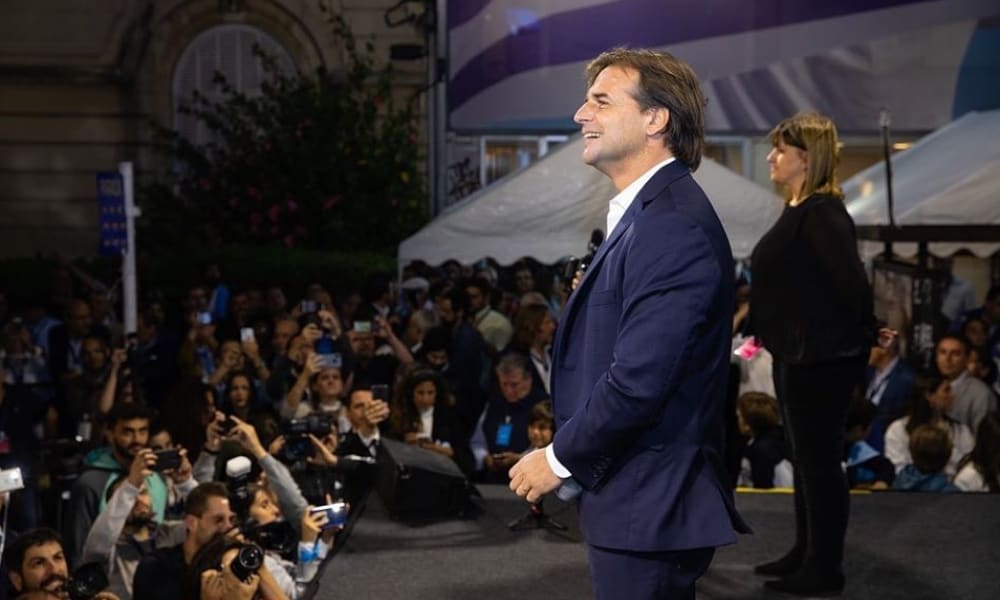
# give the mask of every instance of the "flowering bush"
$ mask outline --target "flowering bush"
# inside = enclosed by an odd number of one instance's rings
[[[328,14],[332,34],[344,45],[346,60],[343,72],[283,75],[272,58],[256,49],[270,80],[256,97],[239,92],[218,73],[215,78],[223,99],[214,102],[198,91],[184,109],[211,130],[215,141],[199,147],[170,129],[157,127],[158,148],[166,152],[173,166],[167,176],[144,188],[144,243],[171,246],[187,241],[202,244],[268,244],[290,248],[343,249],[387,252],[421,225],[426,217],[426,193],[414,115],[410,106],[393,102],[394,73],[391,66],[376,68],[370,41],[360,46],[342,17]]]

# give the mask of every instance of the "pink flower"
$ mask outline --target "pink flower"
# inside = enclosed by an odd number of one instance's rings
[[[256,187],[252,186],[247,186],[247,194],[252,198],[257,199],[261,199],[261,193]]]
[[[328,210],[337,205],[341,200],[341,196],[328,196],[323,203],[323,208]]]
[[[279,206],[275,204],[270,206],[267,211],[268,218],[273,222],[277,222],[280,214],[280,210],[281,210]]]
[[[284,245],[289,248],[294,247],[296,241],[294,235],[290,234],[286,234],[283,239]]]
[[[296,212],[298,208],[297,204],[293,199],[289,198],[287,201],[287,205],[289,212],[293,212],[292,213]]]
[[[275,236],[278,235],[279,231],[280,231],[279,227],[275,224],[270,227],[270,233]]]
[[[234,209],[238,207],[240,203],[238,198],[234,196],[228,199],[228,204],[230,208]]]

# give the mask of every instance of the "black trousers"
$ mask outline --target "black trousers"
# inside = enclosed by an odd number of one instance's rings
[[[796,536],[794,551],[804,557],[803,570],[820,573],[840,572],[849,513],[849,487],[841,465],[847,407],[854,389],[863,382],[867,356],[857,357],[808,365],[792,365],[775,359],[773,370],[776,393],[782,413],[787,441],[794,469]]]

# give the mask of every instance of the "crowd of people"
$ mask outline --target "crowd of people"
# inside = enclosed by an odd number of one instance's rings
[[[394,438],[449,458],[474,482],[506,483],[509,468],[529,450],[548,446],[554,430],[549,394],[550,350],[567,289],[549,268],[525,260],[507,269],[485,262],[469,267],[450,260],[440,267],[408,264],[399,285],[389,275],[373,275],[359,291],[313,284],[291,303],[281,286],[237,286],[225,281],[217,265],[210,265],[177,302],[152,292],[142,295],[135,334],[127,335],[108,287],[74,268],[58,268],[49,291],[10,305],[0,297],[0,469],[20,469],[25,486],[4,496],[8,516],[3,561],[10,596],[65,588],[75,567],[97,563],[108,580],[99,598],[250,598],[260,589],[270,598],[300,598],[337,544],[346,512],[355,518],[372,487],[382,437]],[[983,307],[955,319],[955,332],[938,340],[936,372],[916,375],[893,346],[871,348],[868,389],[859,389],[848,413],[843,463],[853,487],[1000,492],[1000,418],[996,411],[997,370],[994,362],[1000,343],[1000,292],[992,289]],[[733,357],[731,447],[733,483],[763,487],[791,485],[792,477],[766,349],[745,358]],[[748,294],[740,294],[734,322],[734,348],[741,345]]]
[[[919,372],[899,354],[899,338],[886,345],[874,344],[870,349],[864,385],[855,389],[847,410],[841,461],[852,489],[889,489],[927,491],[1000,492],[1000,415],[998,411],[1000,348],[1000,287],[990,288],[982,305],[955,317],[935,345],[933,369]],[[739,430],[747,441],[735,471],[739,485],[758,488],[792,487],[784,429],[771,379],[772,357],[763,348],[748,359],[736,359],[733,387]],[[744,344],[742,320],[735,325],[734,348]]]

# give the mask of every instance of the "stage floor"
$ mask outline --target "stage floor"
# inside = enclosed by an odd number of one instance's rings
[[[524,504],[503,486],[482,486],[485,513],[476,520],[454,520],[416,526],[390,520],[374,495],[346,543],[324,568],[314,599],[320,600],[381,598],[499,600],[510,599],[577,600],[591,597],[586,558],[573,507],[546,499],[547,512],[570,528],[561,536],[542,530],[510,532],[506,525],[526,513]],[[1000,598],[1000,498],[990,494],[903,494],[890,492],[852,496],[852,513],[848,536],[844,598],[902,600],[995,600]],[[786,599],[791,597],[763,590],[762,579],[753,575],[752,565],[778,557],[792,543],[792,496],[778,493],[737,493],[737,506],[756,532],[740,538],[739,543],[719,550],[710,570],[699,583],[698,599]]]

